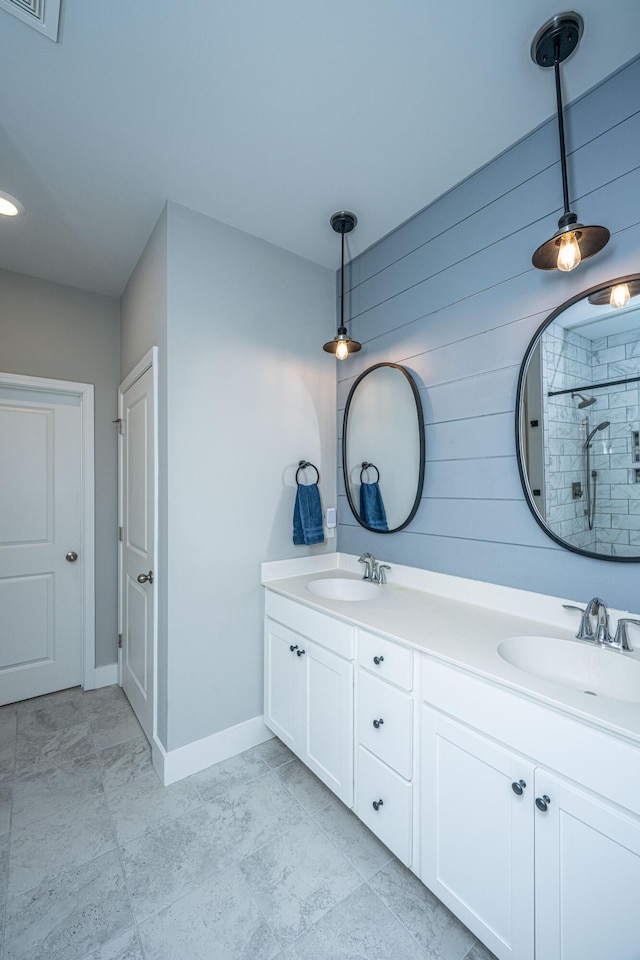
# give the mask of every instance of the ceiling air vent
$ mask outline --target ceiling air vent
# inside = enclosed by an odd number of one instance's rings
[[[52,40],[57,43],[61,0],[0,0],[0,9],[12,14]]]

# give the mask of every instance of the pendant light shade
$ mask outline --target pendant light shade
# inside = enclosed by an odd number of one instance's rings
[[[345,234],[350,232],[355,228],[357,221],[355,214],[345,211],[341,211],[334,214],[330,220],[331,227],[337,232],[341,234],[341,317],[340,324],[334,338],[323,345],[324,351],[334,354],[339,361],[345,359],[349,354],[357,352],[361,349],[362,345],[358,342],[350,338],[344,323],[344,266],[345,258],[344,254]]]
[[[585,226],[578,222],[577,215],[570,210],[567,173],[563,110],[560,75],[560,63],[567,59],[577,47],[583,31],[583,20],[579,14],[572,12],[555,16],[542,26],[534,38],[531,49],[532,60],[542,67],[554,67],[555,76],[558,126],[563,191],[564,211],[558,223],[558,231],[534,252],[532,262],[536,268],[546,270],[559,269],[565,271],[573,270],[582,261],[599,252],[610,240],[610,231],[604,226]]]
[[[588,300],[591,305],[608,305],[614,308],[620,309],[628,304],[630,300],[640,295],[640,281],[636,280],[632,280],[626,281],[622,278],[620,281],[602,289],[593,294],[589,295]]]

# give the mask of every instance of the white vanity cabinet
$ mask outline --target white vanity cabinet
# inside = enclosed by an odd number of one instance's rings
[[[422,754],[421,879],[500,959],[533,960],[534,822],[530,801],[534,793],[533,764],[425,705],[422,709]],[[522,793],[515,793],[512,784]]]
[[[413,862],[414,773],[415,709],[413,651],[364,630],[359,630],[357,640],[357,697],[356,815],[408,866]]]
[[[467,675],[424,658],[421,765],[421,879],[502,960],[604,960],[636,960],[640,955],[640,781],[637,749],[583,725]],[[552,766],[582,780],[582,785],[548,768]]]
[[[353,679],[354,629],[348,624],[333,619],[274,594],[266,594],[265,648],[265,723],[347,806],[353,806]]]

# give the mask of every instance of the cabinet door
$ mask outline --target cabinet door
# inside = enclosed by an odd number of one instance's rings
[[[640,955],[640,910],[637,903],[640,890],[640,821],[604,801],[585,793],[559,777],[536,771],[536,798],[545,798],[546,811],[535,810],[536,898],[536,955],[539,960],[637,960]]]
[[[353,804],[353,664],[313,643],[306,641],[303,648],[306,652],[300,659],[304,665],[303,728],[305,739],[304,752],[299,755],[315,774],[350,808]]]
[[[301,749],[300,738],[300,696],[303,672],[296,651],[305,647],[300,637],[280,624],[267,618],[265,625],[265,694],[264,699],[265,723],[290,749],[299,754]]]
[[[421,880],[502,960],[532,960],[534,952],[533,805],[533,766],[516,755],[427,707],[423,707],[422,729]],[[511,785],[515,783],[522,794],[516,794]]]

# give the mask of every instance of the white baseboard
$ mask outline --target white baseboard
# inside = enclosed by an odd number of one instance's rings
[[[168,752],[155,737],[152,746],[152,758],[154,767],[162,782],[166,786],[259,744],[273,738],[273,733],[265,726],[262,715],[251,719],[174,750]]]
[[[118,682],[118,664],[114,663],[94,668],[94,685],[95,689],[119,683]]]

